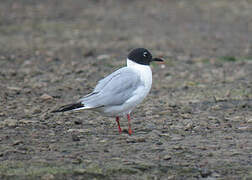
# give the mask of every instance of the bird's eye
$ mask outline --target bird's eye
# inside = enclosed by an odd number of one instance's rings
[[[146,53],[145,51],[143,54],[144,57],[147,57],[148,55],[147,51]]]

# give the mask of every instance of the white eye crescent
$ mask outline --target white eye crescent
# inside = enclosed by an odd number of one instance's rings
[[[144,52],[143,55],[145,57],[147,57],[148,53],[146,52]]]

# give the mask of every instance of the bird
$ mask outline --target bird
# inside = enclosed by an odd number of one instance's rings
[[[106,77],[100,80],[94,89],[91,93],[86,95],[74,103],[68,104],[63,106],[58,109],[52,111],[52,113],[69,111],[90,110],[94,110],[99,112],[106,116],[111,117],[115,117],[120,135],[122,132],[120,124],[120,117],[127,116],[128,122],[128,134],[131,135],[132,134],[131,123],[131,119],[130,115],[132,111],[137,105],[141,103],[150,91],[152,84],[152,72],[150,66],[151,61],[156,61],[162,63],[165,61],[160,58],[153,58],[151,53],[147,49],[143,48],[137,48],[130,51],[127,57],[127,65],[117,70]]]

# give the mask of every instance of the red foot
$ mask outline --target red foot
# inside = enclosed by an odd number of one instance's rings
[[[117,124],[118,126],[118,130],[121,135],[122,132],[121,127],[120,126],[119,117],[116,117]]]
[[[128,124],[128,131],[129,135],[132,135],[132,132],[130,120],[130,114],[127,114]]]
[[[129,136],[130,135],[132,135],[132,130],[130,128],[128,131]]]

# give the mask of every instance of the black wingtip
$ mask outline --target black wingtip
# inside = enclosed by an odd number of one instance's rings
[[[80,102],[78,103],[76,103],[65,105],[56,110],[51,111],[51,113],[61,112],[68,111],[84,107],[84,105]]]

